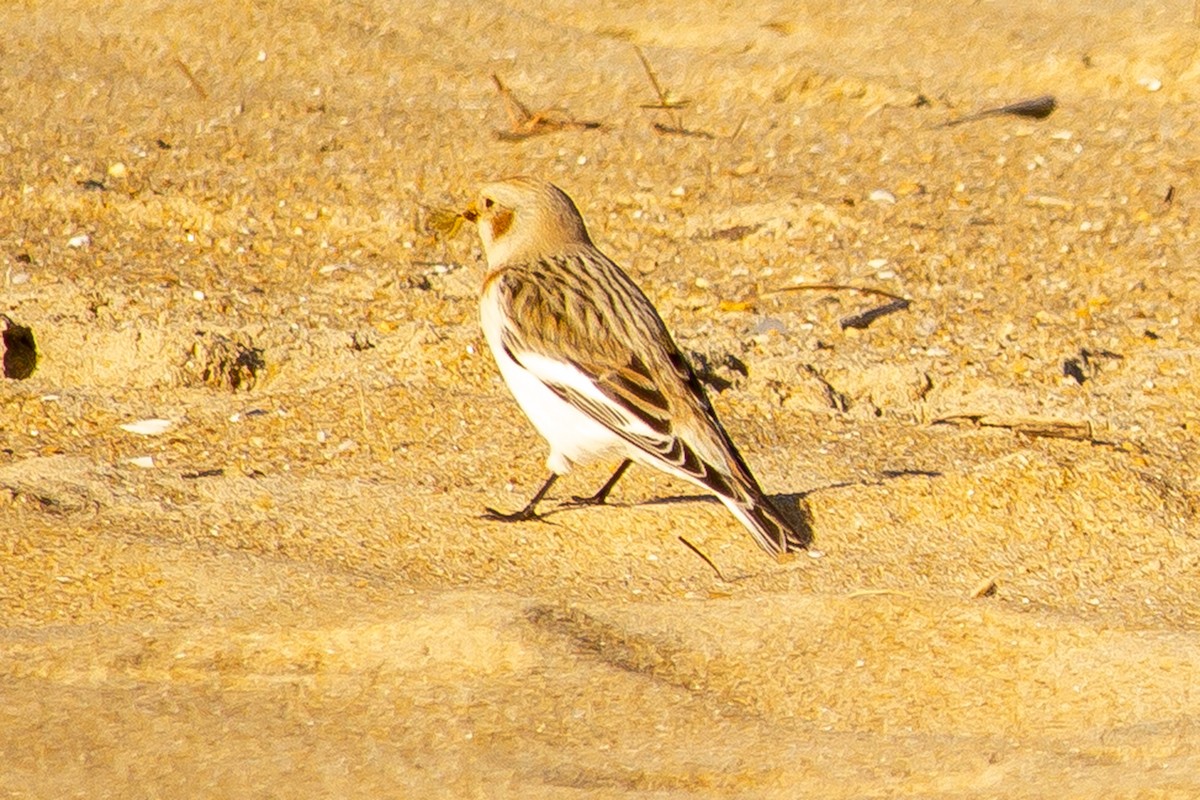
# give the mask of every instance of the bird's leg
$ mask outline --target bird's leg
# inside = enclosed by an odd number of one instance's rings
[[[511,522],[532,520],[541,518],[536,511],[536,506],[544,497],[558,478],[558,473],[551,472],[550,476],[524,508],[516,512],[506,514],[489,507],[485,508],[483,518],[496,521]]]
[[[630,459],[624,459],[614,473],[603,486],[593,495],[589,497],[577,496],[573,497],[570,505],[580,506],[593,505],[604,505],[607,497],[624,473],[632,463]]]

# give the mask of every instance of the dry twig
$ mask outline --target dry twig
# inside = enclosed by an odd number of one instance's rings
[[[802,283],[782,287],[762,293],[764,297],[784,292],[817,290],[832,291],[849,291],[883,297],[893,300],[900,300],[907,299],[900,296],[881,289],[844,284],[830,283]]]
[[[690,105],[690,100],[673,98],[669,90],[663,88],[648,60],[640,48],[635,45],[634,49],[654,90],[657,97],[657,103],[641,104],[641,108],[645,109],[666,111],[670,125],[657,122],[653,123],[654,130],[660,134],[677,135],[711,139],[716,138],[706,131],[696,131],[685,128],[679,110]],[[740,132],[741,124],[737,130]]]
[[[932,424],[968,425],[1009,429],[1016,433],[1031,437],[1054,438],[1096,442],[1092,423],[1087,420],[1073,420],[1028,416],[1004,416],[985,413],[967,413],[949,415],[933,420]]]
[[[545,109],[532,113],[527,106],[517,98],[514,92],[504,85],[498,75],[493,74],[492,79],[505,105],[505,109],[510,121],[510,129],[506,131],[495,131],[497,138],[506,141],[519,141],[542,134],[569,129],[584,130],[602,128],[601,122],[575,119],[559,109]]]
[[[845,317],[838,321],[843,330],[850,328],[864,329],[879,318],[895,312],[907,309],[911,304],[911,300],[880,289],[833,283],[807,283],[783,287],[764,293],[766,295],[790,291],[818,290],[835,291],[850,291],[887,298],[891,301],[863,312]]]
[[[203,100],[209,100],[209,94],[205,88],[195,76],[191,70],[181,58],[177,57],[173,60],[176,66],[188,81],[192,87]]]
[[[707,564],[712,568],[719,579],[724,582],[728,582],[720,570],[714,562],[694,544],[681,535],[677,537],[684,545],[697,555]]]

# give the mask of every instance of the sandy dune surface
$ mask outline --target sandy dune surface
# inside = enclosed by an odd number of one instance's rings
[[[0,793],[7,797],[641,797],[1184,798],[1200,796],[1200,587],[1197,214],[1200,31],[1186,2],[806,2],[488,3],[92,3],[51,0],[0,7],[0,348]],[[454,235],[443,222],[484,180],[517,172],[553,179],[576,199],[598,243],[642,285],[710,384],[714,404],[768,493],[813,521],[815,552],[774,562],[717,502],[664,475],[634,468],[604,508],[556,508],[598,487],[613,464],[586,465],[557,484],[545,521],[506,525],[479,518],[485,505],[518,509],[544,480],[545,447],[505,390],[477,327],[480,245],[469,226]],[[971,114],[1050,94],[1038,114]]]

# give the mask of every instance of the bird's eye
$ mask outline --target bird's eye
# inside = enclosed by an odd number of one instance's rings
[[[494,206],[494,201],[490,198],[485,198],[484,201],[485,208],[489,209]]]

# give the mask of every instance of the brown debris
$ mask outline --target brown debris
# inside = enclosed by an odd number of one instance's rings
[[[194,383],[232,391],[253,389],[266,366],[261,349],[254,346],[249,336],[241,333],[235,333],[228,336],[217,333],[197,332],[198,340],[193,344],[189,357],[184,366],[184,371]]]
[[[1057,108],[1057,99],[1052,95],[1047,94],[1001,106],[983,110],[970,115],[945,122],[936,127],[951,127],[996,116],[1008,115],[1040,120],[1048,118]]]

